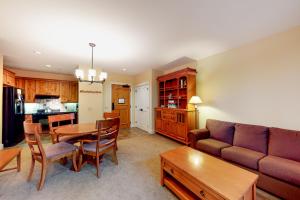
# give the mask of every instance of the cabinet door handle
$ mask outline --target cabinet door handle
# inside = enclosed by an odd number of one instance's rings
[[[201,189],[200,194],[202,197],[205,197],[205,192],[202,190]]]

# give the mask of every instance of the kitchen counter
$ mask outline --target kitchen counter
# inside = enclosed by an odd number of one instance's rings
[[[25,113],[25,115],[34,115],[32,116],[40,115],[44,116],[47,115],[45,116],[52,115],[64,114],[73,113],[77,113],[77,111],[67,111],[63,112],[51,112],[37,113]]]

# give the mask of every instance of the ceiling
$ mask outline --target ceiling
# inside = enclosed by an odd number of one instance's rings
[[[4,64],[8,66],[33,70],[72,74],[78,65],[89,65],[91,60],[91,50],[88,43],[93,41],[96,45],[94,52],[95,65],[100,67],[109,72],[116,72],[130,74],[136,74],[150,68],[160,68],[171,67],[175,60],[195,60],[215,54],[293,27],[300,25],[300,0],[228,0],[224,1],[216,0],[87,0],[28,0],[24,1],[12,0],[0,0],[0,54],[4,54]],[[37,50],[42,54],[35,54]]]

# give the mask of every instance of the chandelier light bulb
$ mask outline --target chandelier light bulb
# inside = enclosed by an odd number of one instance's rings
[[[83,70],[79,69],[76,69],[75,74],[78,79],[83,79],[84,75],[84,74]]]

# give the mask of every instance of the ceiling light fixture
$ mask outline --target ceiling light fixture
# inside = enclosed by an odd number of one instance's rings
[[[49,64],[46,64],[45,67],[50,68],[53,66]]]
[[[124,71],[124,72],[128,70],[125,68],[123,68],[122,71]]]
[[[39,51],[35,51],[33,52],[37,55],[40,55],[42,53]]]
[[[92,49],[92,54],[91,67],[88,71],[88,80],[84,80],[84,71],[81,69],[76,69],[75,71],[75,75],[77,78],[79,82],[90,82],[90,84],[96,83],[100,83],[103,84],[107,78],[107,73],[105,72],[101,72],[99,75],[99,81],[97,81],[95,80],[96,74],[96,70],[94,69],[93,62],[94,64],[93,57],[93,49],[96,45],[93,43],[89,43],[89,45]]]

